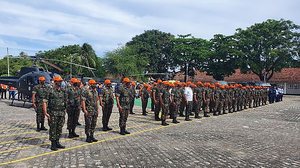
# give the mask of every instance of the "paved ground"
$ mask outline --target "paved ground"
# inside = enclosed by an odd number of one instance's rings
[[[111,121],[111,125],[115,131],[109,132],[99,131],[100,124],[98,121],[98,130],[95,135],[100,141],[90,144],[84,142],[83,125],[78,128],[81,137],[77,139],[66,139],[67,134],[63,134],[62,143],[68,147],[66,149],[53,152],[49,148],[47,132],[35,132],[34,113],[32,109],[13,107],[8,105],[7,101],[0,100],[0,167],[273,167],[300,167],[300,97],[292,96],[286,96],[284,102],[282,102],[253,109],[249,109],[236,113],[185,122],[180,118],[180,124],[163,127],[157,122],[153,121],[153,112],[145,117],[140,114],[140,107],[135,108],[136,114],[129,117],[128,127],[132,134],[125,136],[118,135],[118,113],[114,112]]]

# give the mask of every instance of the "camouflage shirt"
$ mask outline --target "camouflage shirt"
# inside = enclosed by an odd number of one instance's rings
[[[98,110],[98,95],[97,90],[91,88],[87,88],[82,91],[82,101],[85,101],[85,104],[87,112],[92,115],[96,115]]]
[[[173,88],[171,92],[171,93],[174,97],[174,103],[178,105],[179,104],[180,104],[182,97],[181,93],[179,88]]]
[[[102,99],[102,101],[104,105],[107,104],[113,104],[114,102],[113,88],[111,87],[104,87],[103,86],[102,91],[99,95]]]
[[[131,93],[130,88],[129,88],[125,86],[121,85],[116,93],[116,96],[119,97],[120,105],[123,108],[129,109],[130,105],[130,99]]]
[[[79,88],[75,88],[74,86],[71,86],[67,87],[67,92],[66,90],[67,94],[67,106],[70,107],[78,107],[80,106],[81,94],[81,89]]]
[[[35,94],[35,100],[37,104],[41,104],[43,103],[43,99],[45,99],[48,93],[49,89],[49,87],[47,85],[43,84],[40,84],[36,85],[33,89],[32,93]]]
[[[62,88],[58,88],[55,87],[51,88],[50,88],[48,93],[44,100],[43,101],[48,103],[49,114],[52,114],[58,116],[64,116],[65,114],[66,107],[67,97],[66,91]]]
[[[143,99],[145,99],[145,100],[149,98],[149,92],[148,91],[145,87],[141,90],[142,94],[141,92]]]
[[[169,105],[170,103],[170,99],[171,95],[169,91],[166,89],[162,89],[161,93],[160,93],[162,97],[163,105]]]

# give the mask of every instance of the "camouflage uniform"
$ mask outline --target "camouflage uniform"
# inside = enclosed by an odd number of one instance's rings
[[[87,88],[82,91],[82,101],[84,101],[87,112],[88,113],[84,115],[85,121],[85,134],[87,135],[87,139],[93,136],[95,129],[97,121],[98,113],[98,107],[99,109],[98,100],[98,94],[96,90],[91,88]]]
[[[172,88],[171,95],[173,95],[173,103],[172,101],[170,108],[171,106],[170,110],[172,117],[173,121],[171,122],[175,123],[178,123],[177,118],[178,113],[179,109],[180,101],[181,103],[182,96],[180,92],[179,88]]]
[[[145,115],[146,115],[147,112],[146,111],[147,106],[149,97],[149,93],[146,87],[143,87],[141,91],[141,95],[142,107],[142,114]]]
[[[215,115],[216,99],[215,98],[216,94],[216,90],[212,89],[211,90],[210,95],[208,96],[210,96],[209,111],[210,113],[214,113]]]
[[[120,106],[122,107],[122,111],[119,111],[120,116],[119,119],[119,126],[122,132],[123,129],[126,130],[126,124],[128,116],[128,115],[130,108],[130,99],[131,93],[130,89],[123,85],[121,85],[118,91],[117,93],[116,91],[116,96],[119,97]]]
[[[208,112],[209,114],[209,108],[210,104],[211,94],[212,90],[210,88],[206,87],[204,90],[203,104],[204,112],[204,117],[209,117]]]
[[[49,87],[47,85],[43,84],[37,84],[33,89],[32,94],[35,94],[35,102],[34,102],[36,107],[35,112],[36,110],[36,118],[37,130],[39,131],[40,129],[45,130],[44,123],[45,117],[43,113],[43,99],[45,99],[48,93],[49,89]],[[40,125],[41,123],[41,127]]]
[[[99,95],[101,98],[103,107],[102,108],[103,113],[102,120],[103,130],[111,130],[108,126],[109,120],[112,113],[113,106],[114,104],[114,100],[113,89],[114,88],[105,86],[106,87],[103,87],[102,91]]]
[[[68,86],[70,87],[67,87],[67,111],[68,117],[67,124],[67,128],[69,131],[70,132],[69,135],[70,138],[74,137],[78,137],[78,135],[74,133],[79,119],[80,111],[81,89],[78,87],[72,86]]]
[[[183,113],[186,107],[186,102],[184,96],[184,87],[182,87],[179,89],[181,96],[181,100],[179,110],[180,116],[182,117],[185,115]]]
[[[194,98],[194,104],[193,102],[195,109],[195,118],[201,118],[199,115],[200,111],[202,107],[203,101],[203,89],[199,87],[196,87],[194,90],[194,94],[196,98],[196,101]]]
[[[166,123],[166,116],[168,115],[169,111],[169,107],[171,102],[170,100],[171,94],[170,94],[168,89],[167,88],[163,88],[165,89],[162,89],[160,94],[161,98],[162,116],[161,114],[162,125],[169,125],[167,124]]]
[[[233,94],[232,105],[233,112],[235,112],[239,109],[236,108],[238,107],[239,93],[238,88],[234,88],[233,90]]]
[[[135,114],[133,111],[134,104],[135,100],[136,91],[134,86],[131,86],[130,91],[131,92],[130,97],[130,114]]]
[[[65,120],[66,106],[67,99],[67,95],[65,90],[61,88],[54,88],[56,87],[49,89],[49,91],[47,95],[43,101],[44,102],[48,104],[48,114],[50,115],[50,119],[48,120],[49,128],[50,126],[49,135],[49,140],[52,141],[58,141],[62,133],[62,128],[64,124]]]
[[[223,107],[224,109],[225,96],[225,92],[224,94],[225,90],[218,89],[217,91],[219,92],[219,100],[217,101],[219,101],[218,105],[216,109],[218,113],[218,115],[222,115],[223,114],[222,111],[224,111]]]
[[[221,103],[220,101],[221,97],[221,92],[219,88],[217,87],[214,92],[214,98],[215,102],[214,100],[215,106],[213,109],[214,109],[213,111],[214,115],[219,115],[221,112],[221,107],[220,109]]]
[[[157,121],[161,120],[159,118],[159,113],[161,109],[161,105],[159,96],[160,96],[161,89],[156,86],[155,88],[154,86],[152,90],[153,94],[153,95],[156,101],[155,106],[155,120]]]

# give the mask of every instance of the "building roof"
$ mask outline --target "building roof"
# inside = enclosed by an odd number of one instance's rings
[[[279,72],[275,72],[273,76],[268,82],[271,83],[279,83],[283,82],[288,83],[300,83],[300,68],[284,68]],[[225,77],[224,80],[230,82],[259,82],[260,80],[258,76],[251,72],[252,73],[247,73],[245,74],[241,73],[240,69],[236,69],[234,74],[228,77]],[[204,72],[197,71],[195,76],[194,79],[190,78],[188,80],[213,82],[217,81],[211,76],[209,76]],[[183,81],[184,79],[184,74],[182,73],[177,73],[174,78],[177,80]]]

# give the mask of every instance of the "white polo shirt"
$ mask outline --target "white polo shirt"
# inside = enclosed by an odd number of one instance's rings
[[[184,94],[187,101],[193,101],[193,90],[189,87],[185,87]]]

